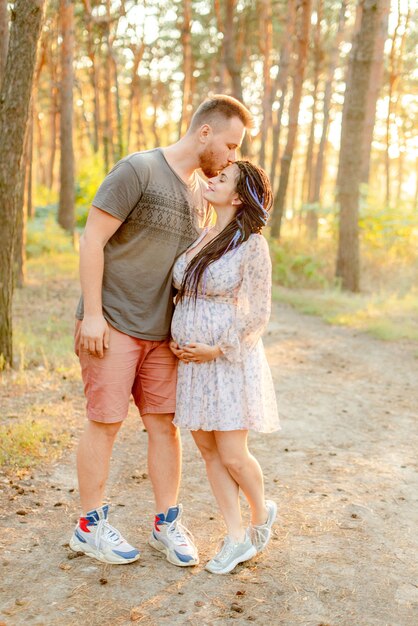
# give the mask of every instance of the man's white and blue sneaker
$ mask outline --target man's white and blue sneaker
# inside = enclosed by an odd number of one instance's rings
[[[271,537],[271,529],[277,515],[277,506],[275,502],[270,500],[268,500],[265,502],[268,513],[267,521],[261,525],[251,525],[251,535],[252,541],[257,550],[257,553],[263,551],[269,542]]]
[[[136,561],[140,555],[139,551],[129,544],[122,536],[118,530],[111,526],[107,520],[108,514],[108,504],[96,509],[88,512],[86,516],[80,518],[69,543],[71,550],[84,552],[86,555],[105,563],[116,564],[126,564]]]
[[[214,574],[226,574],[232,571],[237,565],[250,559],[257,553],[256,547],[252,543],[248,530],[247,529],[243,542],[235,542],[227,535],[223,541],[223,544],[219,552],[206,564],[205,569]]]
[[[154,527],[149,540],[149,544],[158,551],[165,553],[167,560],[172,564],[183,567],[193,566],[199,563],[198,553],[191,533],[181,524],[182,506],[180,503],[178,506],[170,507],[165,515],[162,513],[155,516]]]

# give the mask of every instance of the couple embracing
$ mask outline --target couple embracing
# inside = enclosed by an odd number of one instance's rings
[[[194,114],[186,135],[170,147],[134,153],[118,162],[105,179],[94,198],[80,246],[80,271],[82,295],[77,311],[75,346],[80,360],[87,403],[87,424],[80,441],[77,459],[82,514],[70,542],[71,548],[107,563],[125,564],[139,559],[139,552],[108,522],[108,505],[102,505],[113,444],[127,412],[132,394],[148,434],[148,470],[155,497],[155,517],[149,543],[176,566],[192,566],[200,562],[191,532],[181,523],[182,507],[178,502],[181,466],[180,427],[190,430],[206,465],[208,478],[228,531],[220,550],[204,567],[214,574],[225,574],[266,547],[277,512],[276,503],[265,499],[262,470],[247,446],[248,431],[271,432],[279,428],[274,388],[260,337],[270,315],[271,265],[266,239],[260,234],[267,220],[272,202],[271,186],[264,171],[247,161],[234,161],[246,129],[252,126],[252,115],[238,100],[219,94],[203,102]],[[243,527],[238,492],[244,493],[251,511],[251,525]],[[209,181],[205,182],[196,172],[199,167]],[[217,216],[213,227],[212,210]]]

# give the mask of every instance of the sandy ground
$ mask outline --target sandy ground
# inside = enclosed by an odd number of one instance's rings
[[[348,329],[332,327],[315,318],[303,316],[286,307],[276,306],[265,344],[275,380],[283,427],[279,434],[251,436],[252,449],[265,471],[267,497],[277,500],[281,510],[269,549],[228,576],[213,576],[204,571],[203,564],[214,553],[224,529],[207,484],[203,466],[188,433],[184,433],[184,468],[181,497],[185,510],[185,521],[193,532],[200,551],[202,565],[182,569],[169,564],[146,544],[152,520],[152,495],[146,467],[146,435],[133,409],[115,447],[108,493],[112,505],[111,520],[141,551],[141,560],[128,566],[107,566],[86,557],[73,558],[67,543],[78,512],[73,446],[59,462],[41,467],[19,481],[0,476],[1,532],[0,625],[57,625],[178,624],[199,625],[236,624],[327,626],[416,626],[418,622],[417,530],[418,506],[417,466],[418,346],[402,342],[384,343]],[[62,381],[64,397],[70,397],[78,417],[75,432],[82,426],[83,400],[79,381]]]

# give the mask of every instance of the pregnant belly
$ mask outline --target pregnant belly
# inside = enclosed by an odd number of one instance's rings
[[[200,300],[195,304],[181,303],[176,306],[172,320],[171,333],[173,338],[180,346],[192,342],[197,342],[206,343],[210,345],[215,345],[226,330],[233,324],[235,315],[235,310],[233,306],[225,304],[214,303],[209,300]]]

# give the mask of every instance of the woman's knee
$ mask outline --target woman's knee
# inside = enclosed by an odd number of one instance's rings
[[[220,454],[221,460],[226,469],[233,474],[241,474],[244,469],[248,463],[248,455],[244,453],[240,454],[229,454],[224,452]]]
[[[201,438],[194,436],[195,442],[198,448],[203,459],[206,463],[211,462],[215,460],[219,460],[219,453],[216,444],[215,440],[211,438]]]

